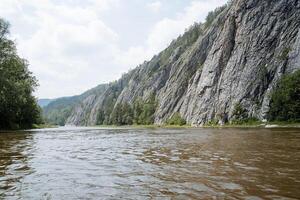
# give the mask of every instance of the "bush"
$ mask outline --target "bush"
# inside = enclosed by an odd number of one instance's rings
[[[243,108],[241,104],[240,103],[236,103],[238,104],[235,104],[233,114],[232,113],[234,120],[243,120],[248,118],[247,114],[247,110]]]
[[[294,73],[288,75],[284,75],[271,95],[270,105],[270,109],[268,115],[268,119],[271,121],[283,121],[300,122],[300,70],[299,70]]]
[[[214,126],[218,126],[219,124],[218,120],[214,119],[209,121],[205,124],[205,126],[209,126],[213,127]]]
[[[167,124],[170,125],[177,125],[182,126],[186,124],[186,120],[181,117],[180,113],[176,112],[178,113],[175,113],[168,121],[167,119]]]
[[[233,125],[255,125],[260,123],[260,120],[256,118],[252,117],[251,118],[239,119],[232,120],[230,123]]]

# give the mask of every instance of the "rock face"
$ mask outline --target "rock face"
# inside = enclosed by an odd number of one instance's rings
[[[158,55],[129,72],[117,81],[109,84],[106,89],[97,94],[91,94],[76,105],[67,120],[67,124],[78,125],[97,125],[97,116],[100,111],[111,112],[117,103],[132,103],[137,97],[147,100],[151,95],[155,95],[158,105],[154,116],[156,124],[162,124],[178,111],[184,119],[189,123],[196,126],[201,125],[213,120],[217,120],[221,123],[233,119],[233,114],[236,104],[241,105],[245,110],[248,117],[254,117],[264,120],[269,108],[269,96],[277,82],[284,73],[291,73],[300,68],[300,0],[234,0],[225,7],[215,12],[215,18],[212,23],[196,24],[176,40],[171,43],[169,47]]]

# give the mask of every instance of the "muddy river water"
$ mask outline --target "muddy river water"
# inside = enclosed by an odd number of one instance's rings
[[[31,131],[7,132],[0,133],[0,199],[146,199],[300,199],[300,129],[201,129],[142,129],[78,128],[65,128],[47,129]]]

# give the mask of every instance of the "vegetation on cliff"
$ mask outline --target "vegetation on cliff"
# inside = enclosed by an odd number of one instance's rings
[[[0,18],[0,129],[8,129],[31,128],[33,124],[37,124],[42,123],[42,119],[40,113],[40,109],[35,98],[32,94],[34,90],[38,85],[36,79],[28,69],[28,62],[18,56],[15,44],[13,41],[8,38],[9,30],[9,23]]]
[[[186,120],[181,117],[180,113],[176,112],[178,113],[176,113],[168,120],[167,121],[167,125],[171,125],[182,126],[186,124]]]
[[[111,109],[111,113],[107,112],[100,111],[98,114],[98,118],[97,125],[134,125],[132,124],[139,125],[150,125],[154,123],[154,115],[156,107],[156,103],[154,95],[149,98],[150,99],[145,101],[140,99],[136,99],[132,105],[128,103],[120,103],[116,104],[115,108]]]
[[[285,75],[283,77],[279,82],[277,86],[271,96],[270,108],[268,116],[270,121],[281,121],[300,122],[300,70],[297,71],[291,74]]]

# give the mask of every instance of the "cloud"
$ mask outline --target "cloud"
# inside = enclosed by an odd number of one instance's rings
[[[19,53],[24,57],[30,61],[30,69],[38,77],[40,85],[37,95],[50,97],[76,94],[96,85],[101,82],[106,82],[110,81],[112,77],[98,79],[96,75],[105,72],[117,50],[117,43],[120,37],[113,30],[100,19],[98,15],[100,10],[104,12],[110,8],[111,4],[115,4],[119,1],[113,0],[95,0],[81,6],[76,4],[72,5],[72,9],[70,9],[70,3],[75,2],[69,0],[62,3],[57,3],[54,1],[46,0],[41,3],[36,0],[27,0],[22,2],[14,0],[5,0],[0,3],[0,10],[4,15],[12,24],[12,33],[19,33],[11,36],[16,39]],[[21,22],[24,23],[22,31],[15,29],[16,25]],[[22,33],[28,31],[28,35]],[[18,24],[17,28],[22,28]],[[62,86],[64,87],[61,91]]]
[[[136,66],[141,63],[145,60],[149,60],[153,55],[157,54],[164,49],[170,44],[172,40],[176,38],[181,34],[183,34],[186,28],[190,26],[195,22],[204,21],[209,11],[214,10],[216,7],[224,5],[228,0],[202,0],[200,1],[193,1],[182,11],[176,14],[175,18],[163,18],[153,25],[144,45],[130,47],[127,51],[120,55],[118,62],[128,64],[126,65]]]
[[[156,12],[160,11],[160,10],[162,6],[162,5],[161,1],[153,1],[155,2],[151,2],[147,4],[147,6],[151,11]]]
[[[30,69],[39,80],[40,86],[36,93],[37,97],[57,97],[78,94],[98,84],[115,80],[123,73],[149,59],[155,54],[167,47],[168,44],[194,22],[203,20],[209,11],[225,3],[225,0],[211,0],[187,1],[183,3],[186,7],[171,17],[167,17],[161,12],[163,2],[164,12],[166,6],[173,12],[174,5],[173,0],[168,4],[164,1],[153,0],[149,4],[149,0],[137,1],[101,0],[0,0],[0,14],[11,23],[11,37],[16,40],[19,54],[30,61]],[[145,40],[141,38],[139,43],[135,43],[134,30],[138,35],[140,31],[146,33]],[[125,16],[128,15],[129,23],[133,24],[130,29],[126,26],[118,26],[123,20],[128,23]],[[134,7],[141,4],[145,5],[144,9],[150,9],[151,13],[140,10]],[[129,41],[124,48],[122,41]],[[146,24],[142,29],[138,24]],[[154,21],[149,19],[155,15]],[[119,23],[113,24],[114,20]],[[143,16],[141,18],[135,16]]]
[[[150,33],[147,42],[148,48],[152,49],[153,52],[161,51],[175,38],[180,34],[184,33],[185,29],[190,26],[195,22],[204,21],[209,11],[213,10],[213,9],[226,3],[226,0],[211,0],[209,1],[195,1],[191,3],[188,7],[186,7],[182,13],[178,13],[174,19],[166,18],[163,19],[156,24]]]

